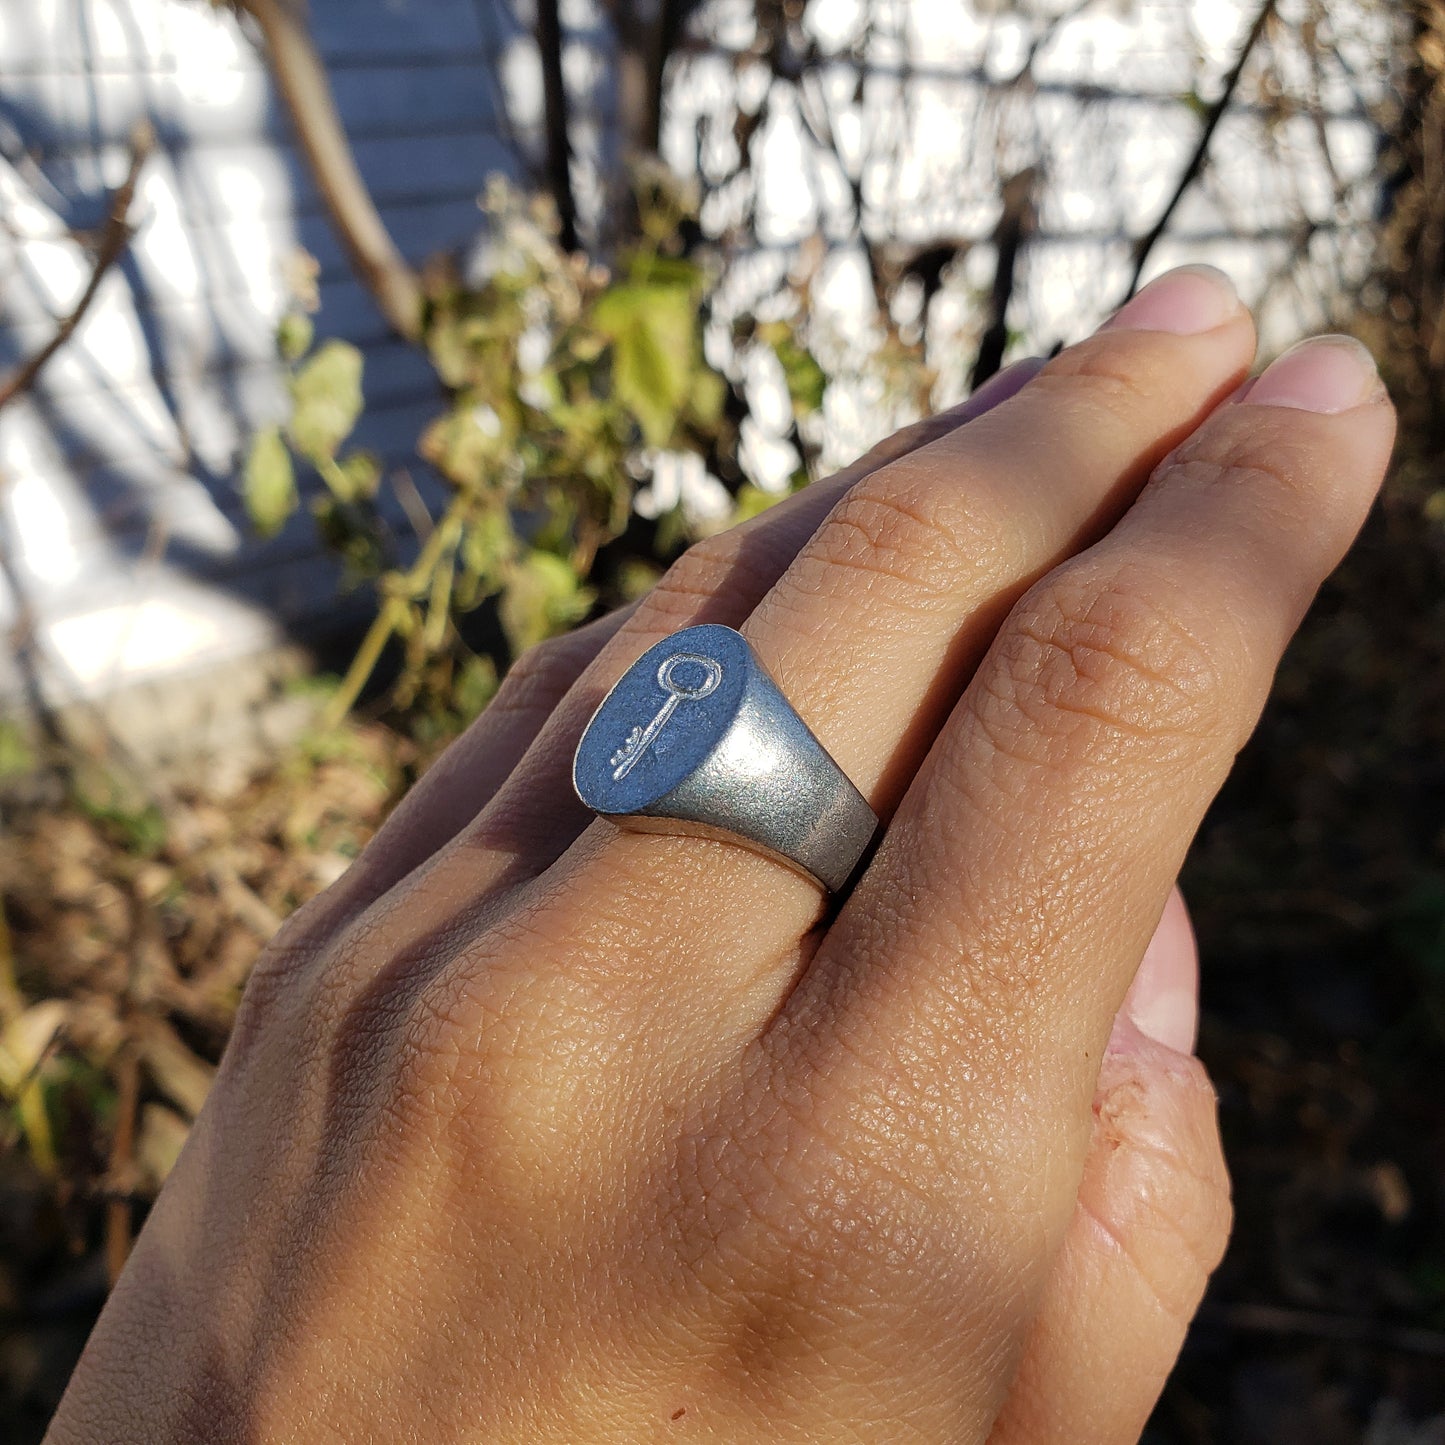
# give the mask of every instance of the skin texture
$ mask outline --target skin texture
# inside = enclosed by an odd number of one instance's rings
[[[290,921],[257,967],[212,1095],[85,1353],[50,1433],[51,1441],[879,1442],[1110,1445],[1137,1440],[1228,1232],[1228,1193],[1208,1082],[1192,1054],[1196,959],[1175,877],[1192,833],[1256,720],[1282,647],[1371,504],[1391,447],[1393,412],[1357,347],[1317,341],[1245,385],[1255,343],[1250,320],[1218,276],[1192,267],[1154,284],[1098,334],[885,445],[845,474],[690,552],[638,606],[534,655],[338,885]],[[887,822],[884,842],[852,895],[830,907],[792,871],[724,841],[622,833],[585,815],[566,786],[571,754],[592,707],[638,654],[674,629],[705,619],[739,624],[803,716]]]

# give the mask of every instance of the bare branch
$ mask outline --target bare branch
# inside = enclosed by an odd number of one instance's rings
[[[1042,50],[1050,44],[1060,30],[1082,14],[1093,4],[1093,0],[1077,0],[1069,9],[1047,19],[1043,27],[1034,34],[1024,58],[1013,76],[1001,82],[1000,88],[1007,90],[1027,82],[1033,84],[1033,68]]]
[[[983,335],[970,379],[970,387],[974,390],[999,370],[1007,344],[1007,310],[1015,288],[1019,252],[1036,222],[1034,196],[1039,177],[1037,167],[1030,167],[1004,180],[1002,187],[1002,211],[994,235],[996,255],[995,272],[991,295],[989,323]]]
[[[647,135],[651,151],[659,152],[663,120],[664,96],[667,63],[677,46],[687,19],[695,4],[695,0],[660,0],[660,14],[656,30],[656,38],[650,57],[650,72],[648,77],[647,114]]]
[[[1140,277],[1155,246],[1165,232],[1182,199],[1201,172],[1216,128],[1233,99],[1246,65],[1276,8],[1276,0],[1264,0],[1247,35],[1234,65],[1225,80],[1220,97],[1210,106],[1194,151],[1182,172],[1174,192],[1152,229],[1136,243],[1133,273],[1125,300],[1137,289]]]
[[[273,75],[289,111],[299,141],[334,228],[354,270],[392,328],[410,341],[420,337],[422,318],[422,291],[417,275],[398,250],[357,167],[349,140],[337,111],[327,73],[306,26],[301,0],[232,0],[238,9],[252,17],[262,33]]]
[[[576,207],[570,172],[571,153],[568,120],[568,104],[562,65],[562,40],[557,0],[537,0],[536,35],[543,79],[546,168],[549,188],[558,214],[560,245],[569,252],[577,251]]]
[[[1222,1302],[1203,1305],[1199,1318],[1203,1322],[1235,1331],[1273,1335],[1291,1335],[1445,1359],[1445,1333],[1366,1317],[1343,1315],[1262,1303]]]
[[[78,301],[58,323],[51,337],[33,354],[0,381],[0,409],[31,387],[48,361],[70,339],[89,309],[107,272],[126,250],[133,235],[128,218],[140,172],[155,143],[154,133],[149,124],[142,122],[132,131],[130,164],[123,182],[111,195],[106,218],[94,256],[90,277]]]

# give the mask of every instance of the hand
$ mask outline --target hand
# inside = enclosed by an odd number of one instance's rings
[[[1393,414],[1361,348],[1336,338],[1298,348],[1242,390],[1255,342],[1249,316],[1215,274],[1192,268],[1150,286],[1101,331],[1047,363],[1008,373],[962,410],[911,429],[848,472],[693,550],[635,608],[525,657],[485,716],[434,769],[342,882],[291,920],[256,969],[213,1093],[87,1349],[51,1432],[52,1441],[905,1442],[1103,1445],[1136,1440],[1225,1237],[1229,1209],[1208,1084],[1191,1056],[1193,961],[1181,905],[1165,904],[1192,833],[1256,720],[1282,647],[1368,509],[1391,448]],[[886,821],[887,837],[852,896],[830,917],[812,884],[725,841],[624,833],[582,814],[567,781],[579,731],[610,682],[659,637],[703,619],[740,625],[795,706]]]

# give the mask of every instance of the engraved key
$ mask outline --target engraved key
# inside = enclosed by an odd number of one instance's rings
[[[661,663],[656,679],[668,696],[645,728],[633,727],[623,744],[610,758],[613,780],[619,782],[624,779],[651,745],[682,702],[702,699],[711,694],[722,680],[722,667],[715,659],[699,654],[682,652],[671,655]],[[703,670],[703,677],[693,684],[680,680],[675,676],[677,668],[684,664],[694,664]]]

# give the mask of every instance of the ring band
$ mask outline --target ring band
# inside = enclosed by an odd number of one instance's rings
[[[578,796],[589,809],[625,828],[653,832],[691,834],[736,841],[799,870],[831,892],[844,888],[878,829],[876,814],[785,698],[742,634],[718,623],[682,629],[649,649],[610,690],[585,730],[574,757],[573,780]]]

